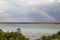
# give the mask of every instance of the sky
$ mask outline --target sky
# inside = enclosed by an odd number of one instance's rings
[[[56,5],[56,3],[55,5],[53,0],[0,0],[0,22],[60,22],[60,17],[59,19],[60,15],[60,10],[59,12],[60,8],[60,4]]]

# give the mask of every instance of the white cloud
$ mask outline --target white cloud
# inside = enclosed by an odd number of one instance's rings
[[[10,8],[11,6],[12,8],[12,5],[6,1],[0,0],[0,10],[4,10],[3,11]]]
[[[2,0],[0,0],[0,17],[11,17],[13,15],[9,13],[7,13],[8,11],[6,10],[9,10],[12,6],[13,8],[13,5],[6,1]],[[7,12],[6,13],[6,11],[7,11]]]
[[[4,13],[4,11],[0,11],[0,13]]]
[[[28,22],[33,21],[28,17],[23,17],[11,18],[7,17],[9,18],[0,18],[1,19],[0,22],[27,22],[30,21]]]
[[[51,3],[53,1],[51,0],[7,0],[5,1],[9,2],[14,5],[26,6],[33,5],[43,4],[47,3]]]
[[[0,17],[11,17],[12,15],[13,14],[6,13],[2,13],[1,12]]]
[[[0,17],[4,17],[2,18],[0,18],[0,21],[31,21],[35,18],[30,19],[29,17],[23,17],[25,16],[21,17],[21,15],[29,15],[31,13],[36,13],[34,12],[39,13],[30,7],[33,7],[30,5],[36,5],[34,7],[39,4],[39,5],[42,4],[48,3],[53,1],[51,0],[7,0],[3,1],[5,0],[0,0]],[[15,18],[12,17],[15,16]],[[37,17],[36,19],[38,20]],[[19,17],[16,17],[17,16]],[[47,20],[47,19],[46,18],[46,20]]]

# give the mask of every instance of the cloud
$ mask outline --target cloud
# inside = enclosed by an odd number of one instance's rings
[[[1,20],[0,21],[24,21],[22,22],[26,21],[24,22],[29,21],[39,21],[37,22],[44,21],[53,21],[51,19],[47,17],[42,15],[43,14],[39,14],[39,12],[31,8],[33,6],[38,8],[39,7],[40,9],[41,5],[37,5],[41,3],[39,2],[43,2],[43,0],[37,1],[39,0],[35,1],[37,0],[0,0],[0,18]],[[48,8],[43,8],[43,10],[47,10],[46,11],[48,10],[49,11],[51,10],[47,7]],[[60,17],[57,15],[56,15],[56,16]],[[46,0],[45,2],[47,2]],[[30,3],[30,4],[29,5],[29,3]],[[31,5],[32,4],[34,5]],[[43,6],[42,5],[42,7],[43,7]],[[51,7],[50,6],[50,8],[51,8]],[[53,9],[53,8],[52,7],[52,9]],[[52,16],[53,16],[53,15],[52,14]],[[58,20],[58,19],[57,18],[57,20]]]
[[[0,17],[5,17],[3,18],[7,17],[11,17],[13,15],[11,14],[6,13],[2,13],[1,12]]]
[[[28,22],[33,21],[31,20],[27,17],[22,17],[16,18],[18,17],[14,18],[8,18],[10,17],[6,18],[0,18],[1,20],[0,21],[3,22]]]
[[[52,0],[4,0],[6,1],[10,3],[12,3],[10,4],[17,6],[15,5],[22,6],[26,6],[33,5],[44,4],[51,3]]]
[[[12,5],[6,1],[0,0],[0,10],[2,10],[10,8]]]
[[[6,1],[0,0],[0,17],[7,17],[12,15],[8,13],[6,13],[6,10],[10,8],[11,7],[13,7],[11,4]]]
[[[13,4],[11,0],[11,2],[0,0],[0,7],[1,5],[0,10],[1,10],[0,13],[0,21],[3,22],[10,22],[14,21],[14,22],[18,21],[22,22],[31,21],[33,21],[28,18],[30,17],[23,17],[25,16],[19,17],[21,16],[17,17],[12,17],[15,15],[24,15],[29,12],[26,11],[28,11],[26,7],[20,6],[22,7],[18,7],[14,6],[17,4],[13,5],[14,3]],[[17,1],[17,3],[18,3],[18,2]]]
[[[3,13],[5,11],[0,11],[0,13]]]

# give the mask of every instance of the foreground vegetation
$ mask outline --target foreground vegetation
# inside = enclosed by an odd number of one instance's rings
[[[0,40],[29,40],[29,38],[26,38],[22,33],[16,32],[11,32],[7,31],[9,32],[4,32],[4,31],[0,29]],[[46,36],[45,35],[40,38],[36,39],[37,40],[60,40],[60,31],[58,31],[58,33],[52,35]]]
[[[60,40],[60,31],[57,33],[49,36],[45,36],[45,35],[40,38],[39,38],[35,40]]]
[[[0,40],[30,40],[23,35],[21,34],[23,33],[13,32],[4,32],[4,31],[0,29]]]

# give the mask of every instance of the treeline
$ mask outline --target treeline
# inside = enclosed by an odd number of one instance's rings
[[[29,40],[29,39],[25,37],[22,33],[14,32],[4,32],[4,31],[0,29],[0,40]]]
[[[46,36],[45,35],[40,38],[36,39],[37,40],[60,40],[60,31],[57,33],[52,35]]]

